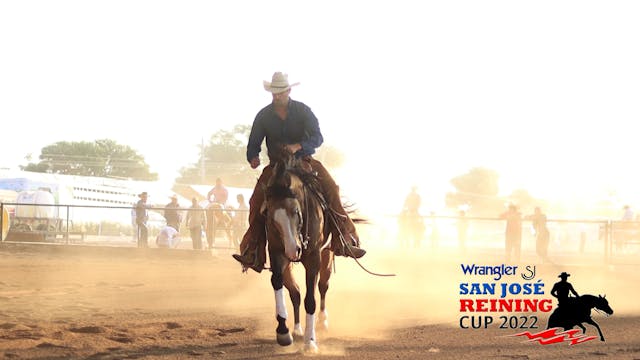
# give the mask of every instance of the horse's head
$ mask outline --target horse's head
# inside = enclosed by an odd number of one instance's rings
[[[303,185],[300,179],[288,171],[290,168],[290,163],[284,161],[277,161],[274,166],[273,174],[268,183],[265,192],[265,200],[262,210],[266,217],[266,222],[268,238],[268,243],[270,248],[282,248],[285,256],[291,261],[295,261],[300,258],[302,246],[302,216],[301,199],[303,195]]]
[[[605,312],[606,314],[611,315],[613,314],[613,311],[608,302],[606,299],[606,294],[605,296],[601,296],[599,295],[595,302],[595,308],[596,308]]]

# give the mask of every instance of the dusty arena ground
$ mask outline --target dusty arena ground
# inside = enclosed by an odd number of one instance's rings
[[[304,356],[300,339],[287,348],[275,344],[274,300],[268,272],[243,274],[229,254],[173,250],[68,246],[22,245],[0,244],[0,357],[8,359],[294,359]],[[606,343],[595,340],[572,346],[565,343],[544,346],[511,336],[515,331],[491,327],[479,330],[461,329],[459,325],[458,286],[465,279],[460,270],[460,262],[471,262],[451,252],[414,251],[408,252],[372,249],[362,262],[374,271],[397,273],[391,278],[374,277],[363,272],[354,262],[340,257],[330,285],[328,300],[330,330],[319,334],[319,358],[387,359],[640,359],[638,268],[592,264],[576,266],[538,265],[538,278],[544,279],[547,293],[561,271],[571,271],[571,281],[581,293],[605,293],[615,311],[611,318],[593,312],[607,339]],[[546,324],[546,314],[540,314],[541,326]],[[587,335],[596,334],[595,329],[588,326]],[[499,261],[487,255],[486,263]]]

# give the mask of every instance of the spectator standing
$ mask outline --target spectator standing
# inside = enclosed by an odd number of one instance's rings
[[[192,205],[189,210],[186,217],[186,224],[189,229],[193,245],[193,250],[202,250],[203,246],[202,241],[202,236],[203,228],[206,228],[206,215],[205,211],[198,203],[197,198],[192,198]]]
[[[147,192],[143,192],[138,195],[140,199],[137,203],[135,209],[136,210],[135,215],[138,232],[138,247],[143,248],[148,248],[148,230],[147,225],[148,217],[147,202],[148,196]]]
[[[164,215],[166,222],[166,226],[170,226],[179,231],[181,221],[181,217],[178,211],[179,207],[178,200],[176,195],[173,195],[170,197],[171,201],[165,205]]]
[[[522,216],[515,204],[510,204],[507,211],[501,214],[500,218],[506,219],[505,242],[506,262],[510,262],[512,259],[516,261],[520,261],[522,232]]]
[[[232,220],[232,237],[234,246],[239,249],[241,239],[243,235],[248,228],[249,224],[248,221],[248,214],[249,208],[246,202],[243,194],[238,194],[236,197],[238,203],[238,207],[234,213],[234,216]]]
[[[541,258],[543,262],[548,262],[548,248],[550,237],[550,233],[547,226],[547,216],[542,212],[540,207],[535,207],[534,214],[528,216],[525,218],[532,221],[532,226],[534,230],[536,238],[536,251],[537,255]]]

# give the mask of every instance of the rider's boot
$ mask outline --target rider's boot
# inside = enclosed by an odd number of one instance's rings
[[[232,257],[243,265],[243,271],[251,269],[259,273],[264,269],[264,265],[266,261],[266,253],[265,249],[266,243],[266,239],[262,236],[255,234],[250,227],[244,236],[240,246],[241,254],[233,254]]]
[[[341,222],[345,222],[340,230],[336,229],[332,229],[332,249],[335,255],[355,258],[356,259],[360,258],[366,254],[366,250],[360,248],[359,238],[354,225],[350,218],[348,216]],[[340,219],[338,219],[339,223]]]
[[[263,171],[257,182],[252,195],[249,201],[249,227],[244,235],[240,245],[241,254],[232,254],[233,258],[240,262],[243,266],[244,272],[249,268],[259,273],[263,270],[266,262],[266,239],[265,226],[266,220],[263,214],[260,213],[260,209],[264,200],[264,195],[263,186],[272,174],[272,166],[268,165]]]
[[[360,248],[360,243],[356,228],[353,222],[344,208],[339,193],[339,188],[324,166],[316,160],[310,157],[305,158],[317,174],[318,178],[321,185],[330,214],[333,218],[330,222],[332,236],[331,247],[335,255],[359,258],[365,255],[366,251]]]

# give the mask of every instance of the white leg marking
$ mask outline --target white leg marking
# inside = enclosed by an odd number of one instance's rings
[[[321,311],[319,315],[319,319],[318,319],[322,329],[327,330],[329,326],[328,317],[328,313],[325,308],[325,310]]]
[[[285,251],[286,256],[291,260],[296,259],[297,255],[297,246],[295,238],[292,232],[291,225],[285,209],[277,209],[274,213],[274,220],[279,223],[281,227],[283,232]]]
[[[276,314],[281,317],[285,319],[287,319],[287,312],[284,294],[284,288],[280,288],[282,289],[276,290],[274,291],[275,295],[276,307]]]
[[[303,337],[304,334],[300,323],[296,323],[294,326],[293,335],[297,337]]]
[[[305,343],[307,343],[310,341],[314,341],[316,340],[315,327],[315,315],[313,314],[306,314],[306,318],[305,339]]]
[[[315,324],[315,314],[306,314],[305,335],[304,339],[305,341],[305,348],[304,348],[306,352],[314,353],[318,353],[318,347],[316,343]]]

